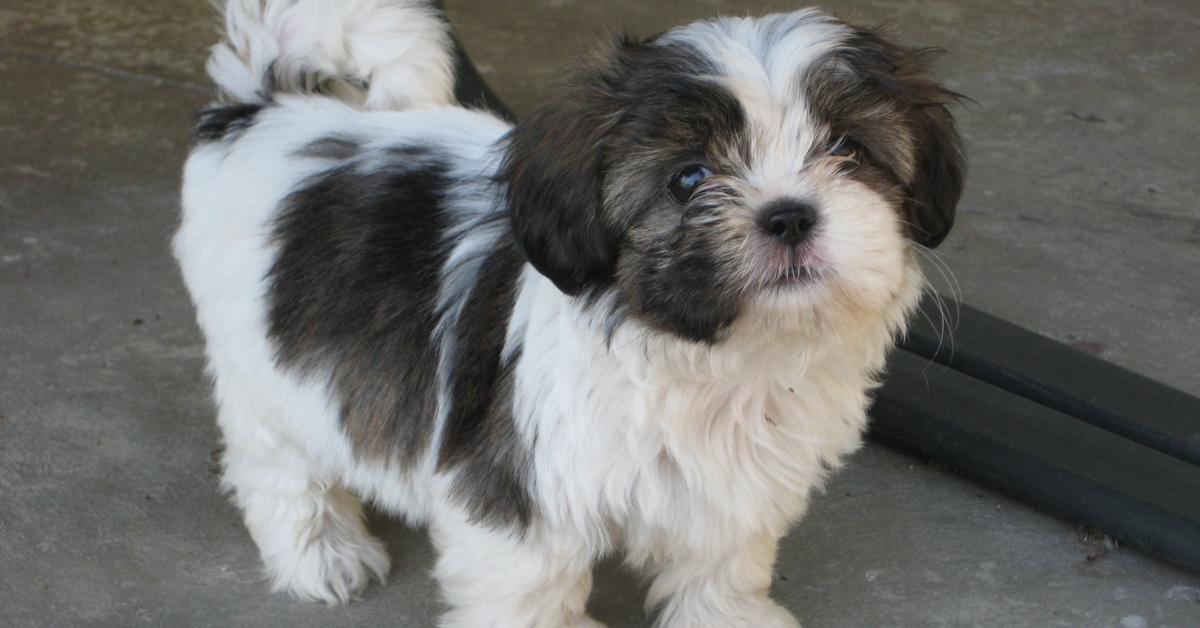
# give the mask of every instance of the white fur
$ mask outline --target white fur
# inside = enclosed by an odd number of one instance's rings
[[[264,71],[271,61],[373,78],[368,92],[335,98],[278,96],[235,141],[201,144],[184,168],[183,219],[174,247],[206,338],[208,362],[226,446],[223,480],[233,493],[276,587],[308,599],[345,602],[388,570],[388,556],[363,525],[358,496],[429,527],[439,556],[435,572],[450,608],[443,626],[598,626],[584,615],[594,559],[621,548],[629,563],[654,575],[647,606],[661,608],[659,624],[682,627],[796,627],[793,616],[767,599],[777,541],[804,511],[809,494],[860,442],[870,393],[894,334],[899,333],[923,285],[893,213],[865,188],[831,217],[825,240],[832,289],[798,288],[795,293],[766,298],[736,323],[730,338],[712,348],[650,332],[634,321],[621,326],[609,344],[593,309],[565,296],[529,266],[525,268],[507,338],[507,350],[521,346],[513,414],[532,456],[535,520],[521,533],[473,524],[448,494],[454,471],[437,473],[432,455],[406,475],[384,462],[359,459],[338,424],[337,400],[323,377],[304,378],[278,368],[267,332],[266,276],[278,250],[268,236],[281,200],[304,179],[331,166],[326,160],[296,155],[309,142],[334,134],[370,139],[370,147],[415,141],[449,148],[460,174],[490,175],[497,165],[490,149],[508,126],[489,115],[439,105],[451,101],[445,26],[414,1],[230,0],[226,42],[214,50],[208,69],[226,94],[252,103],[262,98]],[[835,25],[815,19],[781,47],[758,79],[748,72],[740,94],[755,121],[774,119],[801,131],[808,122],[802,110],[777,111],[775,97],[753,82],[796,69],[838,41]],[[463,225],[441,283],[439,335],[456,325],[454,306],[479,271],[478,258],[496,235],[472,226],[493,207],[484,196],[464,193],[458,201]],[[708,47],[735,67],[748,66],[765,21],[743,20],[691,27],[670,34]],[[820,193],[828,180],[797,167],[787,176],[764,170],[771,184]],[[804,154],[800,143],[817,140],[798,132],[791,143],[760,146],[765,163]],[[394,113],[365,110],[409,107],[417,102],[428,107]],[[803,22],[814,16],[802,13],[772,19]],[[373,168],[369,148],[356,167]]]
[[[280,199],[304,179],[331,166],[321,159],[297,159],[296,154],[314,139],[350,132],[378,143],[436,140],[455,147],[468,169],[507,128],[491,116],[453,108],[367,114],[331,99],[284,96],[233,144],[213,143],[196,148],[185,166],[183,192],[184,214],[173,246],[207,340],[206,351],[225,442],[224,483],[233,490],[275,584],[301,597],[344,603],[365,584],[367,572],[387,573],[387,559],[362,526],[336,525],[327,528],[344,539],[318,543],[322,521],[361,521],[360,509],[339,487],[347,487],[417,521],[426,520],[433,499],[427,477],[404,476],[380,464],[360,464],[338,426],[336,404],[320,379],[304,379],[278,369],[267,337],[265,279],[276,252],[269,233]],[[357,555],[360,567],[319,568],[349,562]],[[361,167],[372,168],[370,151],[362,158]],[[313,566],[307,570],[295,570],[293,563]]]
[[[333,87],[337,96],[371,110],[393,110],[418,105],[445,105],[453,102],[454,66],[448,24],[422,0],[225,0],[224,41],[213,48],[207,66],[208,73],[227,96],[238,102],[259,102],[266,97],[263,82],[269,72],[285,85],[300,79],[301,72],[315,72],[338,79]]]

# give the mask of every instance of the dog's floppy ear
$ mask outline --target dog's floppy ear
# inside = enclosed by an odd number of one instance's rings
[[[856,29],[845,47],[838,51],[836,58],[857,76],[861,85],[884,94],[897,106],[911,142],[909,160],[911,166],[900,173],[905,190],[904,217],[910,228],[910,236],[918,244],[932,248],[941,243],[952,227],[965,176],[965,159],[955,123],[948,106],[962,100],[962,96],[935,83],[927,78],[931,60],[943,51],[935,48],[909,48],[893,43],[887,26],[874,29]],[[864,97],[864,102],[871,102],[871,97]]]
[[[930,57],[940,53],[939,49],[901,49],[897,72],[906,93],[907,117],[914,144],[914,171],[906,186],[905,211],[913,231],[912,236],[917,243],[933,249],[944,240],[953,225],[957,206],[963,189],[966,167],[963,149],[954,119],[947,106],[961,100],[962,96],[924,78]]]
[[[606,219],[602,202],[607,141],[630,103],[624,93],[627,78],[634,68],[634,52],[642,45],[625,37],[614,42],[589,63],[577,67],[567,77],[550,103],[534,111],[511,131],[506,140],[506,153],[498,176],[505,186],[515,240],[533,266],[565,293],[573,296],[613,279],[620,236],[619,228]]]
[[[956,208],[962,192],[965,174],[965,161],[961,143],[954,120],[946,105],[947,99],[957,99],[956,95],[930,83],[923,82],[916,89],[909,114],[910,126],[914,138],[915,171],[907,185],[906,213],[913,228],[913,238],[921,245],[932,248],[940,244],[948,234],[954,222]]]

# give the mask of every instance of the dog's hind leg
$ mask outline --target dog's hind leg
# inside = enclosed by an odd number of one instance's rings
[[[383,581],[389,569],[389,559],[383,544],[367,531],[360,502],[334,480],[321,475],[299,446],[276,434],[254,417],[238,414],[238,409],[222,403],[219,420],[225,436],[226,448],[223,457],[223,483],[232,491],[245,523],[258,547],[275,590],[284,590],[299,598],[335,604],[346,603],[363,590],[373,576]]]

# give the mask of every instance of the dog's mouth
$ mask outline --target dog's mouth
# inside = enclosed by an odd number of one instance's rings
[[[762,283],[762,289],[773,292],[799,289],[812,285],[821,279],[822,271],[821,261],[811,246],[802,246],[785,251],[780,251],[775,255],[767,275]]]
[[[807,264],[796,264],[787,267],[774,277],[767,281],[764,288],[770,291],[779,291],[803,287],[814,283],[819,277],[818,271],[813,267]]]

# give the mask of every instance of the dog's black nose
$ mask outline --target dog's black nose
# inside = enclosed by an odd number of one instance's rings
[[[761,214],[760,225],[768,233],[782,242],[790,246],[795,246],[803,242],[816,224],[818,219],[817,211],[809,204],[801,201],[790,200],[773,202]]]

